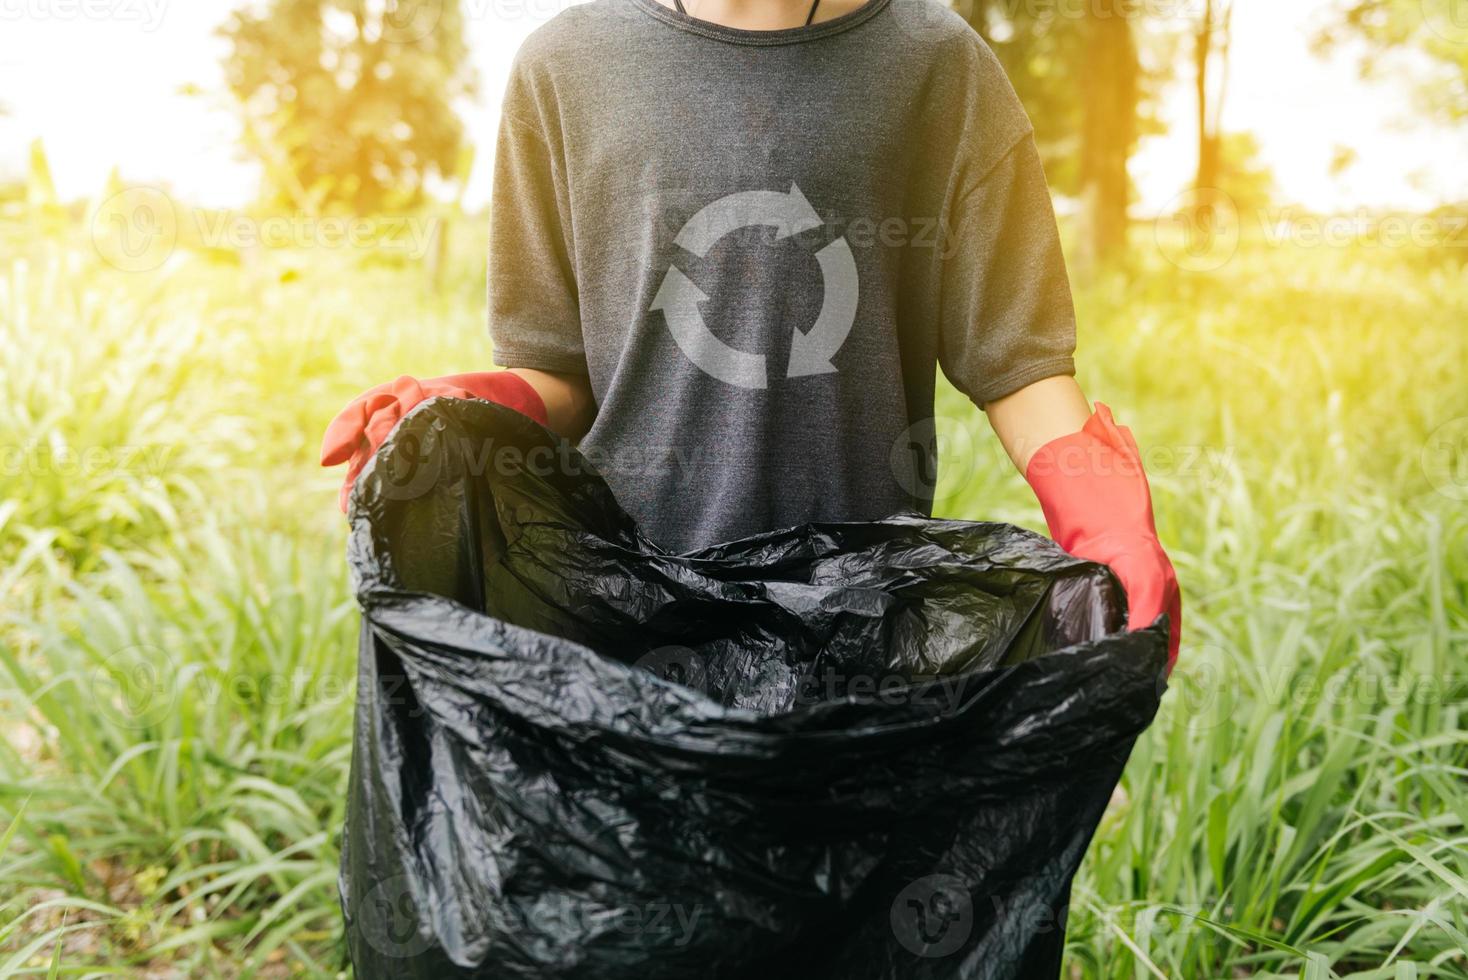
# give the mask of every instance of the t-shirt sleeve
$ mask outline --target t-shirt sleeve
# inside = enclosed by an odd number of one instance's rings
[[[939,360],[946,377],[981,407],[1047,377],[1074,374],[1075,314],[1050,194],[1032,134],[1026,129],[994,163],[988,165],[956,199],[949,217],[951,250],[943,262]]]
[[[556,155],[541,126],[532,120],[534,106],[525,106],[515,94],[519,87],[512,82],[499,127],[490,204],[490,247],[488,265],[488,309],[494,362],[502,366],[579,373],[587,370],[570,233],[569,198]]]

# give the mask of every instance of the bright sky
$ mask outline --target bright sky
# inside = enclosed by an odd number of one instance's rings
[[[219,63],[225,45],[211,33],[240,0],[0,0],[0,107],[0,176],[22,173],[30,140],[43,138],[61,195],[70,198],[95,194],[115,164],[128,181],[165,184],[183,198],[214,207],[241,205],[255,194],[255,168],[236,158],[233,121],[222,93]],[[1309,30],[1331,0],[1236,0],[1234,67],[1225,123],[1228,130],[1254,131],[1285,199],[1328,210],[1368,206],[1426,207],[1449,199],[1468,199],[1468,169],[1454,163],[1468,156],[1468,132],[1403,121],[1417,118],[1406,84],[1360,82],[1347,55],[1323,62],[1308,51]],[[481,150],[468,198],[473,205],[485,201],[499,100],[511,57],[526,34],[560,10],[565,0],[463,0],[482,89],[478,103],[462,107],[472,138]],[[1171,133],[1145,141],[1133,165],[1145,211],[1159,208],[1183,188],[1194,165],[1192,96],[1185,76],[1168,91],[1163,108]],[[1338,180],[1327,169],[1337,146],[1356,149],[1360,162]],[[208,98],[180,95],[179,86],[192,83],[215,95]]]

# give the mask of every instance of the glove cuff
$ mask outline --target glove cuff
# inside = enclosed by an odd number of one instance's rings
[[[1049,442],[1033,455],[1025,475],[1042,507],[1053,540],[1072,553],[1081,542],[1121,536],[1156,538],[1150,491],[1135,440],[1127,428],[1117,425],[1108,406],[1098,402],[1095,411],[1080,431]]]
[[[548,412],[543,399],[532,385],[523,378],[507,370],[471,375],[459,375],[436,380],[462,388],[473,396],[505,406],[531,418],[543,426],[548,426]]]

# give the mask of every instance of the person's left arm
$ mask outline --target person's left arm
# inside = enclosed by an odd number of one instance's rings
[[[1128,598],[1130,630],[1147,628],[1164,612],[1169,619],[1169,670],[1176,661],[1180,641],[1181,600],[1175,571],[1157,536],[1148,482],[1136,443],[1127,428],[1116,425],[1108,408],[1100,403],[1092,414],[1078,384],[1068,375],[1041,380],[987,404],[986,411],[994,429],[1014,463],[1024,475],[1041,503],[1052,538],[1072,555],[1107,565],[1119,579]]]
[[[1051,198],[1028,118],[992,53],[978,46],[973,68],[976,97],[967,141],[957,162],[955,191],[944,216],[953,249],[944,254],[939,306],[939,361],[945,376],[987,413],[998,437],[1037,495],[1053,538],[1071,554],[1110,566],[1127,593],[1131,629],[1147,628],[1164,611],[1170,617],[1170,661],[1176,658],[1180,633],[1180,602],[1174,571],[1156,535],[1149,488],[1137,446],[1128,430],[1116,424],[1105,404],[1092,411],[1074,378],[1075,312]]]
[[[1022,474],[1026,472],[1031,460],[1042,446],[1080,430],[1092,414],[1082,390],[1072,376],[1063,375],[1044,379],[1030,384],[1011,394],[990,402],[985,409],[991,425],[1011,459]]]

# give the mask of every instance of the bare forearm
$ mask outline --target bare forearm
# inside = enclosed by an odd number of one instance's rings
[[[1081,389],[1072,376],[1059,376],[1042,380],[987,405],[986,410],[990,423],[1013,462],[1023,474],[1036,451],[1052,440],[1078,432],[1091,416],[1091,410]]]
[[[583,375],[518,368],[508,370],[532,386],[545,404],[549,428],[564,438],[573,441],[580,439],[590,428],[596,414],[596,407],[588,379]]]

